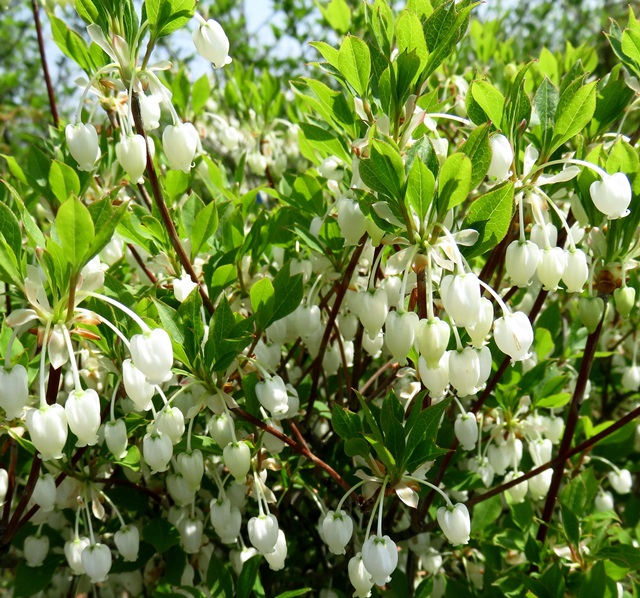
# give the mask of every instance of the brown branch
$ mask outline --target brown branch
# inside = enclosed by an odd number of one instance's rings
[[[149,270],[141,256],[133,244],[129,243],[126,245],[129,249],[136,262],[144,272],[147,277],[154,286],[157,282],[157,279],[153,273]]]
[[[209,314],[213,314],[215,310],[214,306],[205,289],[194,270],[193,266],[181,243],[176,229],[164,198],[152,157],[147,150],[147,163],[146,170],[154,199],[160,213],[165,228],[169,236],[171,243],[182,266],[189,275],[191,279],[198,287],[202,300],[204,306]],[[132,111],[137,133],[147,140],[142,118],[138,92],[133,94],[132,103]]]
[[[39,13],[39,5],[37,0],[32,0],[32,8],[36,30],[40,56],[50,107],[54,127],[58,128],[59,124],[59,117],[53,88],[47,63],[45,47]]]
[[[5,501],[3,510],[1,528],[5,529],[9,521],[9,517],[12,503],[15,486],[15,475],[17,464],[17,444],[14,438],[9,438],[8,442],[10,443],[10,453],[9,466],[7,471],[8,473],[8,480],[7,491],[5,497]]]

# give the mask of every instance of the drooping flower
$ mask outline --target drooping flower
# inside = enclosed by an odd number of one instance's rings
[[[195,16],[199,23],[199,27],[192,33],[192,38],[198,52],[204,59],[210,61],[215,68],[221,68],[232,62],[232,58],[229,55],[229,40],[220,23],[212,19],[206,20],[196,12]]]

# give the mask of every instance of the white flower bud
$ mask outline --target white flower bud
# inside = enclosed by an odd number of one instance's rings
[[[55,479],[52,474],[48,473],[39,477],[34,489],[31,499],[44,512],[49,512],[53,510],[56,499],[56,490]]]
[[[362,553],[358,552],[355,556],[350,559],[348,566],[349,579],[355,590],[354,597],[361,598],[367,598],[370,594],[370,592],[374,585],[369,572],[366,568],[363,561]]]
[[[640,366],[633,365],[628,367],[624,368],[621,380],[621,385],[624,390],[632,392],[637,391],[640,387]]]
[[[365,233],[367,229],[367,219],[361,210],[357,202],[349,198],[341,198],[337,204],[338,212],[337,221],[342,235],[345,239],[345,245],[350,246],[357,245],[360,239]]]
[[[632,190],[627,176],[621,172],[610,175],[604,174],[602,181],[594,181],[590,187],[590,192],[591,198],[596,208],[610,219],[616,219],[624,217],[629,213],[628,208],[632,198]]]
[[[440,359],[439,364],[434,368],[428,368],[424,357],[420,357],[418,364],[418,369],[421,381],[428,390],[432,397],[442,397],[449,384],[449,353],[445,352]]]
[[[289,411],[289,399],[286,386],[284,382],[280,376],[273,376],[275,377],[257,383],[255,387],[255,392],[258,399],[262,406],[269,411],[273,418],[279,419]]]
[[[537,275],[545,290],[556,290],[564,272],[566,264],[566,255],[563,249],[556,247],[543,249],[539,254],[539,260],[537,268]]]
[[[528,446],[530,455],[533,462],[536,467],[543,465],[551,460],[552,450],[552,442],[548,439],[539,439],[532,442],[530,442]]]
[[[133,364],[146,375],[147,381],[151,384],[159,384],[163,382],[171,376],[171,368],[173,364],[173,352],[170,338],[168,334],[164,329],[158,328],[141,334],[136,334],[131,338],[130,347]]]
[[[480,360],[477,351],[470,347],[467,347],[460,351],[454,350],[449,351],[449,377],[450,383],[458,392],[459,396],[466,396],[476,393],[480,377]]]
[[[173,444],[177,444],[180,441],[185,430],[184,414],[176,407],[165,406],[158,415],[157,426],[157,430],[161,433],[167,435],[171,440]]]
[[[224,463],[227,468],[236,481],[240,482],[244,482],[245,478],[251,467],[251,452],[249,446],[244,442],[231,442],[223,450],[223,457]]]
[[[112,564],[112,556],[108,546],[100,543],[88,545],[83,551],[81,558],[83,567],[86,573],[89,577],[92,583],[97,583],[106,581],[109,572]]]
[[[95,127],[91,124],[86,124],[81,123],[74,125],[70,124],[65,127],[65,135],[69,151],[78,164],[78,168],[82,171],[92,171],[100,157],[100,151],[98,137]]]
[[[533,477],[528,480],[528,486],[529,492],[533,500],[540,500],[546,497],[550,486],[553,474],[553,469],[548,469]]]
[[[387,317],[388,309],[387,298],[387,294],[382,288],[378,288],[374,293],[364,292],[361,295],[361,302],[358,316],[367,334],[371,340],[375,339],[381,331]]]
[[[478,474],[486,488],[490,487],[493,482],[495,472],[492,466],[486,457],[477,457],[472,459],[470,465],[470,469]]]
[[[32,535],[25,538],[24,543],[24,556],[29,567],[40,567],[44,561],[49,551],[49,540],[48,536]]]
[[[285,535],[283,531],[279,528],[278,533],[278,537],[273,551],[264,554],[265,559],[268,563],[271,570],[278,571],[283,569],[287,555],[287,547]]]
[[[162,433],[157,432],[152,434],[148,433],[143,437],[143,455],[144,459],[151,469],[153,473],[166,471],[170,460],[173,454],[173,444],[170,438]]]
[[[181,170],[187,174],[191,170],[193,162],[198,146],[199,138],[196,130],[192,123],[188,122],[172,125],[168,125],[164,130],[162,138],[164,151],[170,168],[176,170]]]
[[[68,425],[71,430],[78,438],[76,445],[77,447],[92,446],[96,444],[98,440],[97,433],[101,423],[100,402],[98,395],[95,390],[91,389],[83,390],[73,390],[69,395],[65,404],[65,412]]]
[[[219,415],[214,415],[209,421],[207,429],[209,434],[214,441],[222,448],[233,441],[234,423],[232,418],[225,412],[224,412]]]
[[[343,510],[336,512],[330,510],[322,521],[321,526],[323,535],[323,539],[328,545],[330,552],[338,555],[345,554],[345,548],[351,538],[353,531],[353,522],[350,516]]]
[[[474,347],[478,349],[485,345],[486,338],[490,331],[494,321],[494,311],[492,302],[488,299],[482,296],[478,320],[474,325],[465,327]]]
[[[529,285],[536,271],[538,263],[540,250],[538,246],[531,241],[514,241],[507,247],[505,263],[507,273],[514,285],[521,287],[525,287]]]
[[[562,280],[567,287],[567,292],[577,293],[581,293],[586,282],[589,276],[589,269],[586,254],[580,249],[570,249],[566,254],[566,263],[562,276]]]
[[[43,460],[58,459],[64,456],[62,452],[67,439],[68,431],[65,410],[61,405],[53,404],[37,409],[32,409],[27,412],[26,418],[26,422],[32,442]]]
[[[521,503],[524,501],[528,491],[528,483],[526,479],[506,491],[510,498],[512,503],[517,504]],[[504,481],[509,482],[524,475],[523,472],[517,471],[510,471],[505,477]]]
[[[115,150],[117,159],[123,169],[129,176],[133,184],[141,181],[146,168],[147,158],[147,148],[144,137],[138,134],[133,135],[123,135],[115,146]]]
[[[419,322],[418,314],[412,312],[398,313],[397,311],[393,311],[388,314],[385,325],[385,342],[394,359],[402,365],[406,364],[406,358],[414,343],[415,335],[415,330]]]
[[[18,364],[8,371],[0,367],[0,406],[5,412],[6,420],[11,420],[20,416],[28,400],[28,377],[26,369],[22,365]]]
[[[615,491],[619,494],[627,494],[631,491],[633,483],[629,469],[618,469],[608,473],[608,480]]]
[[[106,422],[104,429],[104,437],[108,448],[116,460],[121,460],[126,456],[128,443],[126,425],[123,419],[117,419],[117,420]]]
[[[167,474],[165,481],[167,490],[174,501],[178,506],[183,507],[191,504],[195,499],[195,490],[186,481],[180,473],[175,474]]]
[[[615,289],[613,294],[616,309],[623,318],[627,318],[630,314],[635,304],[636,293],[634,287],[624,286],[623,287]]]
[[[232,505],[230,499],[225,497],[224,501],[212,499],[210,503],[210,518],[215,531],[220,536],[222,543],[227,544],[235,543],[240,532],[242,521],[242,517],[239,509]]]
[[[614,496],[609,491],[605,491],[601,489],[597,494],[595,498],[595,503],[596,511],[601,512],[614,510],[615,506]]]
[[[90,545],[90,539],[87,537],[76,537],[75,539],[67,541],[64,546],[64,553],[70,568],[74,575],[83,575],[85,572],[82,562],[82,553],[86,547]]]
[[[273,455],[280,453],[285,448],[285,442],[279,438],[269,433],[265,433],[262,439],[262,447]],[[279,420],[268,419],[264,422],[270,426],[283,433],[283,428]]]
[[[477,420],[473,414],[466,413],[464,414],[458,414],[454,426],[455,435],[459,442],[463,450],[470,451],[474,450],[478,439],[479,432]]]
[[[134,525],[127,525],[114,534],[114,542],[124,561],[132,562],[137,560],[139,549],[139,531]]]
[[[416,332],[416,345],[427,366],[432,369],[437,367],[447,348],[451,331],[449,324],[437,317],[430,319],[423,319],[419,321]]]
[[[124,359],[122,366],[123,382],[127,396],[131,399],[137,411],[148,411],[151,407],[151,400],[155,392],[154,386],[148,383],[145,374],[134,365],[130,359]]]
[[[494,321],[494,339],[498,347],[502,352],[511,357],[512,362],[521,361],[528,358],[530,354],[529,351],[534,339],[533,329],[527,316],[523,312],[519,312],[508,313]]]
[[[229,41],[221,25],[216,21],[212,19],[205,21],[198,13],[194,14],[199,22],[199,27],[192,33],[192,38],[197,51],[204,59],[210,61],[215,68],[221,68],[232,62],[232,58],[229,55]]]
[[[437,521],[448,541],[455,546],[468,543],[470,538],[470,532],[471,526],[470,517],[466,506],[462,503],[458,503],[454,506],[440,507],[437,512]]]
[[[68,362],[69,356],[65,338],[64,326],[60,324],[56,324],[51,331],[48,344],[48,355],[51,365],[54,369],[58,369]]]
[[[364,543],[362,549],[362,560],[366,569],[371,574],[371,580],[375,585],[382,586],[391,580],[391,575],[396,569],[398,562],[398,553],[396,545],[388,535],[382,537],[375,535],[371,535]]]
[[[545,436],[550,439],[553,445],[557,444],[560,442],[564,429],[564,420],[560,417],[555,417],[545,418],[546,428],[544,432]]]
[[[182,520],[178,526],[178,529],[180,533],[181,543],[184,550],[187,554],[195,554],[199,552],[202,545],[203,527],[203,521],[197,518],[188,517]]]
[[[498,182],[505,180],[509,175],[514,156],[513,150],[508,139],[504,135],[498,134],[493,136],[489,139],[492,152],[491,162],[488,171],[488,175],[497,179]]]
[[[177,301],[181,303],[184,302],[191,293],[198,285],[191,278],[189,274],[183,272],[182,277],[173,279],[172,283],[174,295]]]
[[[443,278],[440,284],[440,295],[446,311],[458,326],[474,326],[477,322],[480,316],[481,300],[481,294],[479,281],[477,276],[472,273],[464,273],[457,275],[448,275]]]
[[[379,356],[384,342],[384,336],[381,330],[374,338],[370,338],[368,334],[364,334],[362,338],[362,345],[366,352],[370,355],[375,358]]]
[[[198,448],[189,453],[186,452],[178,454],[177,459],[177,469],[187,483],[194,491],[199,489],[204,473],[204,462],[202,453]]]
[[[138,95],[139,99],[142,118],[145,131],[149,131],[154,130],[159,127],[161,114],[161,99],[157,94],[147,95],[141,93]]]
[[[432,575],[436,575],[440,570],[443,563],[443,559],[441,555],[434,549],[430,547],[427,552],[427,553],[421,556],[421,561],[423,566],[426,571]]]
[[[257,517],[252,517],[248,522],[248,529],[249,539],[252,545],[263,555],[272,552],[275,548],[276,543],[278,539],[278,532],[279,528],[277,518],[272,514],[266,515],[262,514]]]

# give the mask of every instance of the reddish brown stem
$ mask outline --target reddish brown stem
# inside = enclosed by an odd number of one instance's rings
[[[59,117],[53,88],[46,58],[46,53],[39,13],[39,5],[37,0],[32,0],[32,7],[41,61],[43,73],[49,101],[51,114],[54,126],[54,127],[58,128],[59,124]]]

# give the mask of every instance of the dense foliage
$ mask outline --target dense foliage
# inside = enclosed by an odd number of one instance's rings
[[[640,118],[640,25],[631,9],[596,42],[543,2],[535,9],[562,24],[552,31],[511,13],[495,18],[470,0],[272,2],[284,24],[271,26],[276,40],[289,33],[312,64],[273,52],[258,37],[247,38],[245,15],[232,0],[197,6],[193,0],[76,0],[75,6],[34,3],[9,9],[0,42],[14,49],[7,66],[40,39],[38,60],[0,73],[3,135],[0,174],[0,279],[3,283],[0,384],[0,583],[9,595],[298,596],[637,596],[640,590],[639,401],[637,259],[640,254]],[[51,70],[42,20],[64,58]],[[597,24],[603,13],[568,3]],[[82,72],[76,88],[56,78]]]

